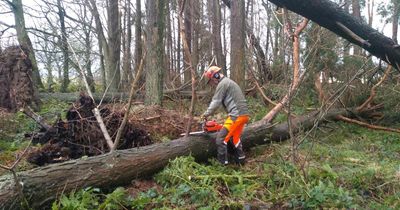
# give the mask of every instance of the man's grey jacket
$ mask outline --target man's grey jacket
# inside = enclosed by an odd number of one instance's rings
[[[245,97],[242,91],[236,82],[226,77],[220,78],[220,80],[216,88],[216,90],[209,106],[205,113],[203,115],[207,117],[213,114],[218,107],[222,105],[227,112],[229,116],[236,118],[241,115],[249,115],[249,113]]]

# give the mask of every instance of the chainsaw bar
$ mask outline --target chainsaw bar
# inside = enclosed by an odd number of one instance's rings
[[[208,134],[208,132],[202,131],[194,131],[196,132],[191,132],[188,134],[194,136],[199,135],[204,135]],[[186,133],[182,133],[182,134],[179,135],[181,136],[185,136]]]

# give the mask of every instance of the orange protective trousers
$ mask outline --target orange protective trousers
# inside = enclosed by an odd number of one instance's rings
[[[240,137],[242,133],[243,129],[245,125],[249,120],[249,116],[247,115],[241,115],[240,117],[239,115],[235,121],[232,120],[230,116],[225,121],[223,126],[228,130],[228,134],[226,136],[224,140],[224,141],[226,145],[232,136],[233,138],[233,143],[235,146],[236,147],[239,145],[240,141]]]

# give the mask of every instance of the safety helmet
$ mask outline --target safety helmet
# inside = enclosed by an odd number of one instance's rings
[[[210,80],[210,79],[214,77],[216,73],[218,73],[221,69],[220,67],[216,66],[212,66],[208,68],[209,69],[204,72],[204,76]]]

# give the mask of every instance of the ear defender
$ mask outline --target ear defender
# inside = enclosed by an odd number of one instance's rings
[[[217,73],[215,73],[213,77],[216,79],[220,79],[220,75],[217,71]]]

